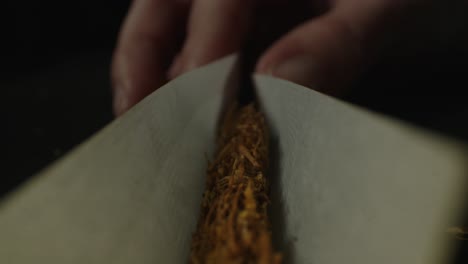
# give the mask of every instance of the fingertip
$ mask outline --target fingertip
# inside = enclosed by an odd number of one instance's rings
[[[184,42],[180,58],[172,66],[169,75],[171,78],[207,64],[239,50],[242,46],[249,28],[254,1],[230,1],[208,0],[200,0],[193,3],[187,29],[187,36]]]
[[[131,93],[130,83],[131,75],[131,68],[129,64],[128,59],[125,52],[121,49],[117,48],[114,53],[113,59],[111,65],[111,73],[112,97],[113,95],[112,102],[114,115],[117,117],[121,115],[128,110],[131,106],[131,102],[129,97],[129,93]]]
[[[112,104],[114,116],[117,117],[121,115],[126,109],[128,103],[123,92],[123,86],[121,81],[123,77],[121,74],[122,70],[121,61],[121,50],[117,48],[114,52],[113,57],[111,64],[110,78],[111,82],[112,96]]]
[[[273,66],[268,57],[264,56],[262,56],[258,62],[255,68],[255,72],[260,74],[269,75],[273,75]]]
[[[120,87],[116,87],[115,89],[114,87],[113,104],[113,111],[115,116],[117,117],[121,115],[125,112],[130,108],[130,105],[127,97],[123,92],[122,88]]]
[[[288,34],[279,40],[272,46],[266,50],[266,52],[262,55],[257,63],[255,71],[258,73],[269,75],[276,75],[276,68],[284,61],[290,58],[302,53],[302,48],[294,38],[289,37],[290,34]]]
[[[134,1],[120,31],[116,49],[114,53],[111,70],[114,95],[113,96],[113,108],[116,116],[123,114],[123,113],[166,82],[166,78],[167,66],[171,60],[178,42],[177,34],[184,25],[185,18],[189,9],[190,1],[184,0],[174,1],[169,0],[165,1]]]
[[[168,79],[173,79],[183,74],[206,64],[212,61],[213,60],[208,60],[200,59],[195,56],[189,56],[192,55],[187,53],[187,54],[175,56],[177,57],[174,60],[167,73]]]
[[[266,73],[278,78],[285,79],[310,88],[330,94],[334,95],[350,82],[357,74],[357,70],[361,63],[361,59],[358,47],[360,39],[354,37],[345,24],[337,22],[334,16],[328,15],[307,22],[294,29],[278,41],[263,55],[256,68],[259,73]]]
[[[302,49],[298,42],[289,37],[285,37],[269,49],[260,59],[256,67],[256,72],[259,73],[294,82],[304,86],[316,89],[317,71],[316,63],[313,57]]]
[[[177,55],[174,59],[167,73],[167,78],[170,79],[168,80],[173,79],[180,75],[182,71],[183,61],[182,63],[181,55]]]
[[[135,60],[135,54],[117,53],[112,64],[111,77],[113,96],[113,109],[115,116],[120,116],[157,88],[164,84],[165,80],[161,68],[154,61]]]

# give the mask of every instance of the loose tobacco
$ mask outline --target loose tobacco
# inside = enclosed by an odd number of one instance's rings
[[[267,207],[269,203],[268,192],[268,182],[265,176],[268,159],[268,135],[263,115],[252,104],[241,108],[234,108],[225,115],[218,141],[218,149],[214,161],[208,166],[207,175],[206,190],[204,194],[201,209],[201,213],[196,231],[193,236],[190,259],[190,263],[196,264],[203,263],[253,263],[268,264],[281,262],[281,255],[273,250],[271,240],[270,224],[267,215]]]

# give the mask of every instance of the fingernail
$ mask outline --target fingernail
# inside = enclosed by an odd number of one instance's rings
[[[129,107],[129,102],[124,89],[122,86],[117,86],[114,88],[113,103],[114,116],[119,116],[123,114]]]
[[[284,79],[286,79],[304,86],[313,88],[315,89],[317,87],[312,87],[314,83],[314,79],[318,77],[316,72],[317,68],[314,60],[306,56],[298,56],[287,60],[271,68],[267,73],[271,73],[271,75]]]

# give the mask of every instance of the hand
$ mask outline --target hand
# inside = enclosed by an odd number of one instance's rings
[[[291,25],[287,32],[271,45],[261,56],[257,64],[256,71],[282,78],[331,94],[340,94],[354,78],[392,44],[398,42],[397,36],[401,35],[402,29],[409,26],[407,21],[421,21],[421,14],[430,1],[406,0],[323,0],[298,1],[207,0],[134,0],[120,34],[112,66],[112,75],[114,94],[114,107],[116,115],[121,114],[140,100],[170,79],[180,74],[241,49],[251,28],[257,21],[257,10],[268,9],[285,10],[281,16],[272,17],[275,23],[286,23],[287,18],[293,17],[298,14],[294,12],[285,12],[292,6],[321,11],[320,16],[312,17],[312,11],[307,20],[298,25]]]

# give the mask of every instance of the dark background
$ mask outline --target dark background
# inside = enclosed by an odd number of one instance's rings
[[[2,44],[0,65],[1,113],[6,119],[1,128],[2,149],[5,154],[2,164],[0,195],[3,195],[84,140],[112,120],[109,68],[111,56],[120,25],[129,5],[129,1],[117,0],[85,1],[7,1],[1,4],[2,20]],[[468,137],[468,103],[464,91],[468,85],[467,75],[468,47],[465,40],[468,27],[464,25],[454,34],[455,38],[445,38],[439,43],[423,40],[414,45],[414,50],[401,54],[393,54],[372,67],[355,85],[355,89],[347,100],[396,117],[426,128],[466,141]],[[418,31],[409,33],[417,36]]]
[[[129,1],[116,0],[84,1],[38,1],[27,0],[7,2],[1,5],[2,17],[5,18],[3,25],[1,57],[0,64],[0,85],[2,92],[2,116],[6,116],[6,124],[2,125],[2,145],[6,158],[2,164],[2,174],[0,186],[0,194],[3,194],[65,153],[112,120],[111,95],[109,80],[109,70],[110,60],[120,25],[128,7]]]

